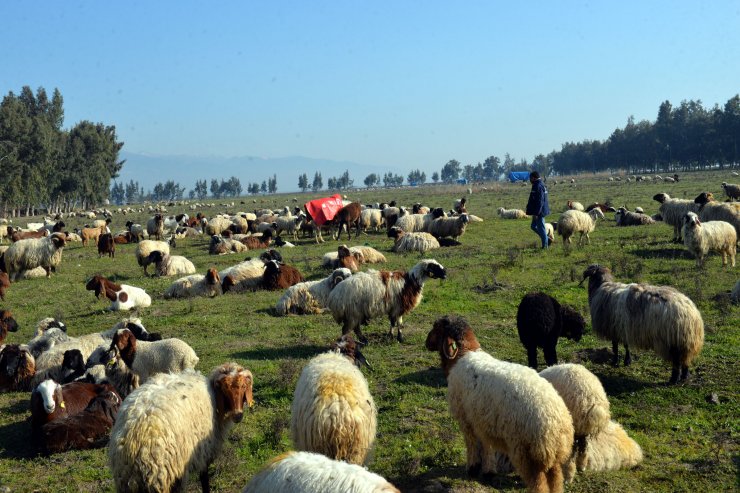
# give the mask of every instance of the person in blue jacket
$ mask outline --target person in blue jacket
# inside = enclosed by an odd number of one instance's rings
[[[530,180],[532,187],[526,209],[526,213],[532,217],[531,228],[541,239],[543,249],[548,249],[548,239],[545,226],[545,218],[550,212],[548,200],[548,192],[537,171],[530,172]]]

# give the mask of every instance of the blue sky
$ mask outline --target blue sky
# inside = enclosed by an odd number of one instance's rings
[[[0,32],[0,92],[19,91],[22,86],[59,88],[65,100],[66,128],[83,119],[115,125],[127,151],[154,154],[281,157],[295,155],[398,167],[404,175],[409,169],[438,170],[451,158],[472,165],[491,155],[527,158],[559,148],[563,142],[605,138],[630,117],[654,120],[660,103],[667,99],[675,104],[685,99],[701,99],[706,106],[722,105],[740,89],[740,1],[625,1],[613,2],[531,1],[527,2],[367,1],[199,2],[183,1],[67,2],[2,0],[0,6],[3,28]]]

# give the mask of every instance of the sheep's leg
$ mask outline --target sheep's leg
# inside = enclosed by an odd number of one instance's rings
[[[629,348],[627,344],[625,344],[624,347],[625,347],[625,351],[624,366],[629,366],[631,363],[631,354]]]
[[[618,348],[619,342],[618,340],[614,339],[612,341],[613,356],[612,363],[613,366],[618,366],[619,358],[618,354],[619,354]]]
[[[550,493],[563,493],[563,483],[564,481],[562,469],[560,464],[557,464],[545,473],[546,475]]]
[[[466,461],[468,477],[477,477],[481,472],[483,461],[482,452],[483,454],[483,449],[482,445],[475,435],[473,427],[464,419],[461,419],[459,424],[465,440],[467,458]]]
[[[527,348],[528,364],[528,366],[536,370],[537,368],[537,347],[535,346],[531,346]]]
[[[52,267],[48,266],[44,268],[46,272],[46,277],[49,278],[51,277],[51,268]]]
[[[206,469],[200,473],[199,477],[203,493],[210,493],[210,489],[209,478],[208,469],[206,466]]]
[[[362,326],[358,325],[357,326],[354,330],[354,331],[357,336],[359,341],[364,345],[368,344],[368,340],[366,336],[362,333],[361,327]],[[344,336],[345,332],[343,332]]]
[[[557,364],[557,360],[556,349],[555,345],[549,347],[545,347],[543,350],[545,359],[547,366],[552,366]],[[534,368],[536,369],[536,365]]]
[[[681,372],[679,380],[684,381],[688,379],[690,375],[689,367],[687,365],[683,365],[681,369]]]
[[[525,456],[518,461],[514,456],[510,457],[514,466],[515,470],[520,476],[527,487],[527,493],[548,493],[550,490],[548,484],[548,478],[545,472],[542,468],[540,464],[535,463]]]

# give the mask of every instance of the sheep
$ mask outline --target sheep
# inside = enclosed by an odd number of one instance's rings
[[[721,185],[724,191],[730,202],[736,200],[740,200],[740,185],[734,184],[729,184],[724,181]]]
[[[84,382],[73,382],[61,385],[52,379],[47,379],[35,387],[30,398],[31,417],[30,421],[32,432],[37,433],[43,425],[57,419],[83,411],[93,399],[101,393],[114,390],[110,384],[95,384]]]
[[[349,269],[353,273],[358,271],[360,262],[358,261],[359,254],[353,254],[347,245],[340,245],[337,249],[337,257],[331,262],[330,268],[334,269],[343,267]]]
[[[0,346],[0,392],[9,392],[30,390],[32,387],[32,379],[36,373],[35,359],[27,348],[14,344],[8,344],[4,346]]]
[[[73,243],[71,242],[81,243],[82,239],[79,234],[75,233],[65,232],[65,239],[67,243]]]
[[[257,289],[261,283],[265,268],[265,263],[259,259],[255,259],[246,261],[226,269],[220,272],[219,276],[222,281],[222,291],[225,293],[229,291],[240,292]]]
[[[188,369],[193,369],[197,364],[199,359],[194,350],[185,342],[176,338],[171,338],[154,341],[138,341],[130,329],[124,328],[117,331],[114,335],[106,358],[111,366],[115,359],[120,359],[125,363],[127,370],[137,375],[139,382],[143,384],[152,376],[158,373],[178,373]]]
[[[579,452],[578,459],[579,463],[578,467],[579,471],[607,471],[634,467],[643,461],[643,454],[639,445],[629,437],[623,428],[616,422],[610,421],[604,430],[586,440],[584,449]]]
[[[290,433],[295,450],[321,453],[329,458],[361,465],[367,461],[375,440],[377,424],[377,409],[365,379],[358,367],[366,360],[350,335],[345,335],[333,344],[330,351],[315,357],[304,367],[297,382],[291,407]]]
[[[242,420],[245,404],[250,408],[253,404],[253,378],[251,372],[234,363],[227,363],[215,368],[208,379],[193,370],[177,374],[158,374],[129,395],[120,407],[116,421],[111,431],[108,452],[110,470],[117,491],[186,491],[190,472],[198,473],[203,491],[209,491],[208,467],[217,457],[232,425]]]
[[[37,239],[49,236],[49,232],[47,229],[43,229],[40,231],[35,230],[30,231],[26,231],[15,229],[11,235],[11,241],[14,243],[21,240],[28,239]]]
[[[164,227],[170,230],[175,230],[179,226],[187,224],[189,220],[189,215],[182,213],[172,216],[168,216],[163,219]]]
[[[55,233],[47,237],[36,239],[21,240],[12,244],[4,254],[4,265],[10,281],[16,281],[24,271],[29,271],[37,268],[42,267],[46,273],[46,277],[50,277],[52,272],[61,262],[62,256],[62,252],[66,243],[64,235],[59,233]]]
[[[673,243],[682,243],[682,236],[683,218],[687,212],[698,212],[699,205],[690,200],[678,199],[673,199],[666,193],[659,193],[653,196],[653,199],[661,204],[658,212],[665,223],[674,227]]]
[[[215,235],[220,235],[224,231],[228,229],[231,223],[229,219],[221,217],[215,217],[208,221],[204,229],[204,233],[210,236]]]
[[[396,227],[406,232],[421,232],[428,231],[429,223],[435,219],[433,214],[430,213],[426,214],[407,214],[402,216],[397,219],[393,227]]]
[[[379,209],[372,209],[368,208],[361,211],[360,221],[361,229],[366,232],[370,229],[372,229],[376,232],[380,230],[385,224],[385,219],[382,213]]]
[[[701,350],[704,342],[704,325],[700,312],[689,298],[671,287],[642,284],[624,284],[615,282],[609,268],[591,264],[583,273],[583,280],[589,278],[588,293],[593,330],[600,338],[611,340],[614,354],[612,363],[616,366],[618,362],[618,345],[621,341],[625,347],[624,366],[631,364],[629,346],[653,350],[663,359],[672,363],[673,367],[669,385],[688,379],[689,366]]]
[[[297,233],[306,217],[301,215],[297,217],[291,216],[280,216],[271,224],[275,230],[277,235],[284,231],[291,235],[294,241],[298,240]]]
[[[497,211],[498,215],[503,219],[523,219],[529,217],[526,212],[520,209],[507,209],[500,207]]]
[[[196,269],[193,263],[188,259],[186,257],[166,254],[156,250],[150,254],[148,261],[150,263],[154,263],[156,267],[155,271],[155,275],[162,277],[167,277],[176,275],[191,274],[196,273]]]
[[[91,227],[101,229],[102,232],[106,232],[106,231],[109,226],[111,222],[111,218],[108,218],[104,219],[94,220]]]
[[[91,228],[85,227],[79,231],[80,238],[81,236],[83,246],[87,246],[88,242],[93,241],[97,245],[98,240],[101,234],[105,233],[105,230],[98,227]]]
[[[247,248],[251,250],[267,248],[271,245],[272,240],[273,236],[273,231],[270,229],[266,229],[262,234],[262,236],[251,236],[243,239],[242,242]]]
[[[723,221],[715,221],[701,222],[695,213],[689,212],[684,217],[683,235],[684,245],[696,258],[696,267],[702,267],[706,256],[710,251],[721,253],[723,267],[727,266],[727,257],[729,256],[732,267],[735,267],[737,236],[735,229],[731,224]]]
[[[738,239],[740,239],[740,203],[721,203],[715,202],[712,194],[704,192],[695,198],[694,203],[699,204],[699,208],[696,212],[702,222],[717,221],[724,221],[730,224],[735,228]]]
[[[456,199],[453,204],[453,209],[456,213],[460,214],[467,213],[466,205],[467,201],[467,197],[464,197],[460,199]]]
[[[372,247],[364,246],[351,246],[349,249],[353,256],[357,259],[360,264],[369,263],[385,263],[386,259],[384,255]],[[323,255],[322,260],[322,267],[329,268],[334,268],[338,255],[338,251],[332,251],[334,252],[329,252]]]
[[[306,452],[288,452],[272,459],[262,470],[255,475],[243,489],[241,493],[271,493],[275,492],[290,493],[400,493],[398,489],[382,477],[358,465],[330,459],[321,454]]]
[[[147,268],[150,263],[149,258],[152,251],[159,251],[168,256],[170,252],[170,247],[168,243],[163,241],[147,240],[143,240],[138,243],[135,253],[138,265],[143,267],[145,275],[148,275]]]
[[[164,299],[179,298],[184,298],[200,296],[214,297],[223,294],[220,277],[214,268],[210,268],[205,275],[201,274],[195,274],[181,278],[173,282],[167,289],[164,294]]]
[[[580,233],[578,245],[582,246],[584,235],[588,245],[590,241],[589,233],[594,231],[596,224],[596,219],[601,211],[598,209],[594,209],[587,213],[575,210],[568,210],[562,214],[557,223],[557,233],[563,237],[563,245],[565,249],[571,242],[571,238],[575,233]],[[600,214],[603,218],[603,213]]]
[[[111,258],[115,258],[115,244],[114,239],[111,233],[105,233],[100,235],[97,244],[99,258],[107,254]]]
[[[69,337],[66,333],[66,328],[50,327],[50,328],[37,335],[32,339],[28,343],[26,346],[28,350],[35,358],[39,358],[41,354],[49,350],[57,344],[70,340]]]
[[[611,212],[616,212],[615,208],[609,205],[596,202],[595,202],[586,207],[585,212],[590,212],[595,209],[599,209],[602,213]]]
[[[429,222],[426,231],[437,238],[448,237],[456,239],[465,233],[466,226],[469,222],[469,217],[467,214],[463,214],[455,217],[441,217]]]
[[[127,221],[125,225],[128,230],[131,234],[133,241],[138,243],[144,239],[144,227],[140,224],[134,223],[131,221]]]
[[[497,451],[507,455],[530,492],[563,492],[563,475],[562,466],[571,456],[574,440],[574,429],[571,417],[563,400],[550,383],[540,377],[535,370],[521,365],[497,360],[482,350],[472,330],[463,317],[447,316],[437,320],[427,337],[425,345],[428,350],[438,352],[448,383],[448,402],[452,416],[457,420],[465,439],[467,451],[467,471],[470,476],[477,476],[480,472],[487,473],[492,463],[492,452]]]
[[[418,262],[409,272],[397,271],[380,271],[372,270],[358,273],[337,285],[330,294],[326,303],[336,322],[342,324],[342,335],[354,331],[362,343],[367,343],[367,338],[362,334],[361,325],[366,324],[372,319],[384,315],[388,316],[390,323],[389,337],[393,336],[393,326],[397,327],[397,341],[403,341],[402,331],[403,316],[411,312],[421,301],[423,294],[423,285],[427,278],[445,279],[447,274],[443,266],[433,259],[425,259]]]
[[[545,223],[546,237],[547,235],[548,241],[548,246],[552,244],[554,242],[555,236],[555,232],[557,227],[557,223]]]
[[[70,415],[50,422],[43,425],[40,432],[42,445],[46,453],[58,453],[73,449],[81,450],[106,446],[109,432],[115,422],[115,418],[122,401],[119,395],[113,390],[101,392],[92,400],[85,409],[79,413]]]
[[[423,253],[432,249],[440,248],[440,243],[435,237],[428,233],[424,232],[407,233],[395,226],[388,231],[388,237],[393,238],[394,242],[392,249],[393,252],[405,252],[416,251]]]
[[[338,268],[325,278],[317,281],[307,281],[295,284],[287,289],[276,304],[275,309],[276,316],[282,316],[290,314],[315,314],[324,312],[326,309],[327,299],[332,289],[339,283],[351,277],[352,273],[350,269],[346,268]]]
[[[527,294],[522,298],[517,311],[517,328],[520,341],[527,351],[528,365],[532,368],[537,369],[537,347],[543,348],[546,364],[549,366],[557,364],[556,346],[559,337],[562,336],[579,342],[585,330],[585,322],[582,316],[574,309],[560,304],[556,299],[544,293],[536,292]]]
[[[275,260],[270,260],[265,263],[265,271],[263,275],[261,287],[266,290],[280,290],[285,289],[298,283],[304,282],[304,278],[300,272],[294,267],[279,262]]]
[[[649,225],[656,222],[649,216],[642,213],[628,211],[625,207],[620,207],[615,214],[616,225],[624,227],[629,226]]]
[[[71,349],[64,352],[61,368],[61,383],[64,384],[77,380],[84,376],[86,372],[86,367],[84,357],[79,349]]]
[[[0,344],[2,344],[6,337],[9,332],[18,332],[19,326],[16,321],[12,316],[12,312],[5,310],[0,310]]]
[[[144,289],[124,284],[117,284],[99,275],[95,275],[86,284],[86,290],[90,291],[94,291],[97,298],[106,297],[111,301],[111,305],[107,309],[111,311],[125,311],[133,309],[144,308],[151,306],[151,298]]]
[[[146,227],[147,233],[150,238],[154,238],[160,241],[163,239],[164,231],[164,223],[163,218],[161,214],[155,214],[153,217],[148,219]]]
[[[338,242],[344,227],[346,226],[348,239],[351,240],[351,228],[356,226],[356,236],[359,236],[360,232],[360,224],[361,204],[358,202],[353,202],[341,208],[336,214],[334,218],[334,222],[337,226],[337,232],[335,238]]]
[[[567,210],[575,210],[584,211],[584,207],[582,203],[575,201],[571,200],[567,200]]]

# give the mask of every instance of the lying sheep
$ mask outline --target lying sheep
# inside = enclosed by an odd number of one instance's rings
[[[172,283],[167,289],[164,294],[164,299],[194,297],[199,296],[214,297],[222,294],[222,290],[221,281],[217,271],[213,268],[210,268],[205,275],[201,274],[195,274],[180,278]]]
[[[162,277],[167,277],[177,275],[184,275],[196,273],[196,269],[193,263],[186,257],[166,254],[156,250],[149,255],[148,263],[154,263],[156,267],[155,271],[155,275]]]
[[[233,253],[241,253],[247,251],[248,247],[243,243],[237,240],[217,235],[212,235],[209,247],[209,254],[214,255],[223,255]]]
[[[33,386],[32,379],[36,372],[35,359],[26,347],[15,344],[8,344],[4,346],[0,345],[0,392],[11,392],[32,390]]]
[[[572,236],[578,233],[579,237],[578,245],[582,246],[584,235],[588,244],[590,244],[590,239],[589,234],[594,231],[596,224],[596,219],[601,211],[598,209],[594,209],[587,213],[575,210],[568,210],[562,214],[557,223],[557,233],[563,237],[563,245],[565,249],[570,245]],[[602,212],[601,217],[604,217]]]
[[[608,471],[635,467],[643,461],[643,454],[639,445],[631,438],[627,434],[621,425],[611,420],[602,431],[590,437],[585,443],[584,449],[580,451],[578,459],[579,463],[578,471]]]
[[[149,259],[150,255],[153,251],[159,251],[164,255],[169,255],[170,251],[170,247],[168,243],[163,241],[145,240],[141,240],[137,245],[135,253],[138,265],[143,267],[145,276],[147,274],[147,266],[151,263]]]
[[[457,421],[464,435],[467,452],[467,471],[470,476],[476,476],[481,472],[488,473],[493,462],[492,453],[498,451],[508,456],[516,471],[522,478],[529,492],[563,492],[563,466],[571,455],[574,441],[574,428],[568,409],[557,391],[533,369],[495,359],[482,350],[472,330],[462,317],[444,317],[436,321],[426,340],[426,349],[439,353],[448,383],[448,401],[451,414]]]
[[[628,211],[625,207],[620,207],[615,214],[616,225],[624,227],[629,226],[649,225],[656,222],[651,217],[641,213]]]
[[[295,267],[281,263],[275,260],[270,260],[265,263],[265,271],[263,275],[261,287],[266,290],[279,290],[286,289],[298,283],[304,282],[303,276]]]
[[[625,347],[625,367],[631,363],[629,346],[653,350],[663,359],[672,363],[673,368],[669,385],[689,377],[689,366],[702,349],[704,341],[704,325],[700,312],[689,298],[671,287],[642,284],[624,284],[615,282],[608,268],[593,264],[584,271],[583,279],[589,279],[588,289],[593,331],[601,338],[612,341],[614,355],[612,364],[618,365],[618,345],[621,341]]]
[[[584,211],[584,207],[582,203],[576,201],[570,200],[567,203],[567,210],[575,210]]]
[[[394,244],[392,248],[392,252],[405,252],[416,251],[422,253],[432,249],[440,248],[440,243],[435,237],[428,233],[424,232],[407,233],[395,226],[387,232],[389,238],[394,238]]]
[[[498,215],[503,219],[523,219],[529,217],[526,212],[520,209],[507,209],[500,207],[497,211]]]
[[[251,372],[234,363],[228,363],[215,368],[208,379],[193,370],[177,374],[158,374],[129,395],[120,407],[109,441],[108,456],[111,473],[117,491],[186,491],[190,472],[198,473],[203,491],[209,491],[208,467],[217,457],[232,425],[242,420],[245,404],[251,407],[253,403],[252,391],[253,381]]]
[[[353,254],[349,247],[346,245],[340,245],[337,249],[337,257],[330,263],[330,268],[334,269],[341,268],[348,268],[352,273],[359,271],[359,254]]]
[[[366,380],[358,367],[366,360],[350,335],[343,336],[333,345],[331,351],[315,357],[305,366],[297,382],[291,408],[291,439],[296,450],[320,453],[330,458],[361,465],[367,461],[375,440],[377,424],[377,410]],[[341,386],[334,383],[342,381]]]
[[[333,271],[330,275],[323,279],[316,281],[307,281],[296,284],[286,289],[285,293],[281,297],[276,304],[275,311],[276,315],[281,316],[292,314],[315,314],[325,312],[329,294],[336,285],[350,277],[352,273],[348,268],[340,268]]]
[[[735,267],[737,236],[735,229],[731,224],[723,221],[715,221],[701,222],[695,213],[689,212],[684,217],[683,235],[684,243],[688,251],[696,257],[696,267],[702,267],[706,256],[710,251],[722,254],[722,266],[727,266],[727,257],[729,256],[732,267]]]
[[[56,270],[62,259],[62,252],[66,244],[65,236],[60,233],[55,233],[50,236],[36,239],[31,239],[21,240],[14,243],[3,254],[5,269],[11,282],[18,280],[22,271],[30,271],[39,267],[43,268],[46,273],[46,277],[50,277],[52,270]]]
[[[386,263],[386,258],[382,253],[371,247],[367,246],[353,246],[348,248],[352,254],[353,254],[360,264],[369,263]],[[322,260],[322,267],[329,268],[335,268],[336,260],[338,257],[338,251],[332,251],[323,255]]]
[[[151,298],[144,289],[124,284],[117,284],[99,275],[95,275],[86,284],[86,290],[90,291],[94,291],[97,298],[107,298],[112,302],[107,310],[116,311],[125,311],[133,309],[144,308],[151,306]]]

